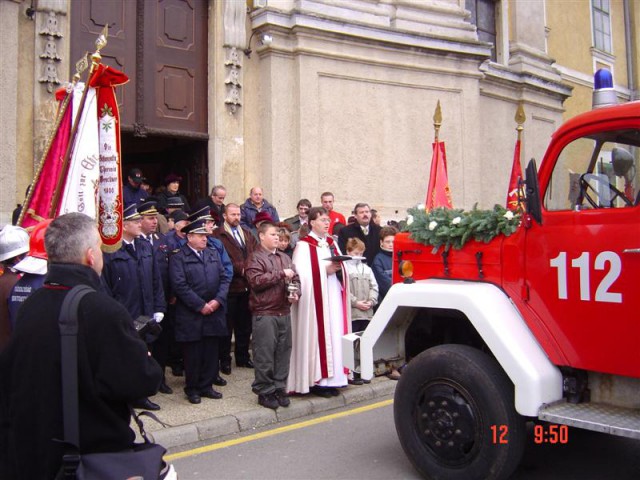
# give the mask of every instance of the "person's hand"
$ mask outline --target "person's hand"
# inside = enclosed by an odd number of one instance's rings
[[[299,296],[296,292],[293,296],[289,296],[288,299],[289,303],[292,304],[298,303],[299,299]]]
[[[211,313],[215,312],[220,306],[220,303],[216,300],[215,299],[208,302],[207,306],[208,304],[211,308]]]
[[[334,274],[341,270],[341,263],[339,262],[332,262],[327,265],[326,270],[327,274],[329,275]]]
[[[370,306],[367,302],[363,301],[356,301],[356,305],[355,303],[356,308],[362,311],[366,311],[369,310]]]
[[[201,314],[206,315],[210,315],[214,311],[210,305],[209,303],[208,303],[204,305],[200,311]]]
[[[157,323],[161,323],[164,317],[164,313],[160,312],[157,312],[153,314],[153,321],[154,319]]]
[[[287,280],[291,280],[295,276],[295,272],[292,269],[286,268],[284,270],[285,277]]]

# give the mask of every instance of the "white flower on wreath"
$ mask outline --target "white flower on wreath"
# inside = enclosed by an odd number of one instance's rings
[[[460,223],[461,221],[461,217],[459,216],[453,219],[451,223],[454,225],[456,225]]]
[[[437,227],[438,223],[435,221],[431,221],[428,226],[428,228],[431,232],[432,231]]]
[[[406,225],[411,225],[414,221],[414,217],[411,215],[409,215],[407,216]]]
[[[512,211],[508,211],[502,216],[508,220],[512,220],[514,217],[514,215]]]

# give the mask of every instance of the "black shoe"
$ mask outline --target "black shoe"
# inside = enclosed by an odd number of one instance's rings
[[[237,367],[252,368],[254,368],[254,364],[251,359],[247,359],[249,360],[238,362],[237,360],[236,365]]]
[[[203,397],[213,399],[221,399],[223,396],[223,394],[211,388],[207,390],[200,392],[200,396]]]
[[[290,401],[289,397],[287,393],[284,389],[277,389],[275,392],[275,397],[279,405],[280,406],[284,407],[288,407],[290,405]]]
[[[181,377],[184,376],[184,368],[181,366],[175,366],[171,368],[173,376],[177,377]]]
[[[231,367],[231,363],[229,362],[221,362],[220,365],[220,372],[226,375],[230,375],[232,370]]]
[[[167,394],[172,394],[173,392],[173,391],[164,381],[160,384],[159,391],[160,393]]]
[[[353,378],[355,379],[350,379],[348,380],[348,384],[353,385],[357,385],[359,386],[364,384],[364,381],[360,378]]]
[[[138,400],[135,402],[133,402],[131,406],[136,409],[140,409],[154,411],[160,410],[161,408],[159,405],[146,398],[143,399]]]
[[[370,384],[371,382],[371,380],[364,379],[360,379],[362,380],[364,384]]]
[[[215,380],[214,378],[213,384],[217,386],[223,386],[227,385],[227,381],[220,376],[218,376]]]
[[[275,410],[279,407],[279,403],[274,393],[270,394],[260,394],[258,398],[258,403],[263,407]]]
[[[318,396],[325,398],[329,398],[333,396],[329,388],[317,386],[314,386],[310,387],[310,393],[312,393]]]
[[[201,403],[201,399],[200,395],[196,394],[187,394],[187,398],[190,403],[193,404],[199,404]]]
[[[340,393],[339,389],[333,387],[328,389],[330,393],[331,396],[339,396],[340,394]]]

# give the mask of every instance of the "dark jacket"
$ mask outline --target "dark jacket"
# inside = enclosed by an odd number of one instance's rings
[[[156,312],[166,312],[166,305],[159,266],[154,252],[150,243],[144,239],[136,238],[134,242],[135,248],[135,257],[126,250],[124,242],[121,248],[112,254],[104,254],[104,265],[102,277],[107,293],[123,305],[134,319],[141,315],[151,316]]]
[[[19,309],[28,297],[34,292],[43,286],[46,275],[27,273],[23,273],[18,281],[12,289],[8,299],[9,319],[12,331],[15,327],[15,324],[17,320],[17,314]]]
[[[83,284],[99,290],[101,280],[91,268],[81,265],[52,263],[45,285],[30,296],[20,310],[16,327],[8,347],[0,356],[0,479],[52,479],[59,468],[62,455],[62,444],[54,440],[63,438],[60,350],[58,319],[63,299],[72,286]],[[131,447],[135,437],[130,427],[129,401],[155,394],[162,378],[161,368],[149,355],[146,346],[133,329],[131,317],[123,306],[102,293],[88,293],[79,304],[78,371],[80,444],[81,453],[119,451]]]
[[[348,225],[341,229],[338,235],[338,244],[341,251],[346,253],[346,243],[349,238],[358,238],[364,242],[365,246],[365,250],[364,255],[367,259],[367,264],[372,267],[375,256],[381,251],[380,246],[380,238],[379,238],[381,227],[370,221],[368,235],[365,236],[358,222]]]
[[[238,227],[243,229],[245,244],[243,249],[231,234],[229,234],[223,227],[214,230],[214,236],[223,244],[224,248],[229,256],[233,265],[233,278],[229,290],[230,293],[242,293],[248,291],[249,285],[244,275],[245,265],[247,259],[255,249],[259,248],[259,244],[252,233],[244,227]]]
[[[171,288],[177,299],[176,308],[175,335],[176,341],[183,342],[197,341],[207,336],[227,336],[227,325],[225,315],[227,296],[231,280],[231,276],[227,273],[216,250],[206,247],[202,252],[204,258],[199,258],[188,245],[184,245],[179,252],[172,256],[169,261],[169,271]],[[215,299],[220,303],[220,307],[210,315],[202,315],[200,311],[206,303]]]
[[[249,197],[241,206],[241,225],[255,233],[256,229],[253,223],[257,214],[261,211],[267,212],[275,223],[279,222],[279,217],[276,208],[266,200],[263,200],[263,204],[260,210],[252,203]]]
[[[139,187],[137,188],[132,187],[125,179],[125,184],[123,188],[123,192],[124,208],[125,208],[133,204],[138,204],[142,202],[149,196],[146,190]]]
[[[180,198],[184,205],[182,208],[182,210],[188,213],[191,211],[188,201],[184,195],[179,192],[172,194],[166,189],[156,195],[158,204],[158,208],[161,212],[165,212],[167,207],[168,202],[168,198],[172,197],[176,197]]]
[[[12,330],[9,315],[8,302],[12,288],[16,284],[20,277],[16,271],[7,266],[4,272],[0,277],[0,353],[8,342]]]
[[[392,285],[392,252],[381,250],[375,257],[372,268],[373,272],[379,287],[379,303],[380,303]]]
[[[171,290],[169,278],[169,261],[170,257],[180,251],[180,248],[186,243],[186,239],[183,239],[178,236],[175,230],[171,230],[167,234],[163,236],[158,245],[157,254],[157,259],[162,278],[165,297],[168,301],[174,296]]]
[[[291,228],[292,231],[296,231],[300,229],[301,225],[300,215],[295,215],[284,220],[284,223],[288,224]]]
[[[290,304],[287,298],[289,294],[285,280],[284,268],[294,269],[292,261],[287,255],[277,250],[273,253],[259,246],[248,259],[245,271],[245,275],[251,287],[249,301],[250,309],[253,315],[288,315],[290,311]],[[292,282],[299,284],[299,278],[296,274]]]

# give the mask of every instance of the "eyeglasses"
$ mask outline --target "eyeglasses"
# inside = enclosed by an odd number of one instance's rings
[[[330,223],[330,218],[318,218],[315,220],[317,220],[324,223]]]

